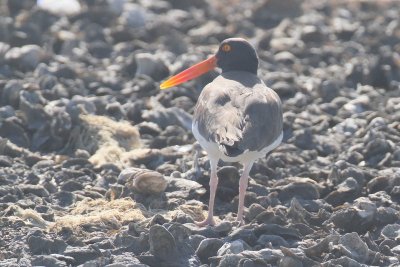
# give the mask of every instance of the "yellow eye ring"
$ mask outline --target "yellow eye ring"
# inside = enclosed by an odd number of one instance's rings
[[[231,46],[227,44],[226,44],[222,46],[222,51],[227,52],[231,51]]]

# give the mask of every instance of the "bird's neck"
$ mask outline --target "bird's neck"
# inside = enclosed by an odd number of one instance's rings
[[[223,74],[224,73],[230,72],[234,71],[237,71],[248,72],[252,74],[257,75],[258,67],[259,66],[255,66],[244,65],[240,66],[236,66],[221,68]]]

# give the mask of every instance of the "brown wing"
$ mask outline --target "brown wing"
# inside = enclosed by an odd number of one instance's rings
[[[208,140],[218,143],[221,151],[228,156],[236,156],[247,150],[254,151],[259,151],[272,143],[278,138],[282,131],[282,112],[280,99],[274,91],[266,86],[258,77],[252,74],[244,72],[229,72],[220,76],[204,88],[200,96],[197,104],[195,110],[194,118],[198,123],[199,132]]]

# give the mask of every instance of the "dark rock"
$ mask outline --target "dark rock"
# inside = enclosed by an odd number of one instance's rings
[[[75,265],[79,265],[91,260],[97,259],[102,256],[100,252],[90,246],[82,247],[74,247],[68,246],[64,252],[63,254],[67,256],[72,257],[75,261]]]
[[[257,237],[254,230],[253,229],[249,229],[239,228],[229,234],[229,237],[232,241],[237,240],[239,239],[244,241],[251,246],[253,246],[255,245],[257,241]]]
[[[258,238],[257,243],[262,246],[264,246],[262,247],[268,246],[269,242],[273,247],[281,247],[281,246],[285,247],[289,247],[289,245],[287,241],[281,237],[276,235],[262,235]]]
[[[364,263],[367,261],[369,252],[368,246],[365,243],[359,236],[358,234],[353,232],[354,233],[348,233],[340,237],[338,242],[339,248],[339,249],[344,255],[349,257],[357,261],[357,262]]]
[[[136,258],[134,253],[130,252],[125,252],[120,255],[113,255],[112,260],[113,263],[106,265],[106,267],[147,267],[148,265],[143,264]]]
[[[60,206],[62,207],[66,207],[71,205],[75,203],[76,199],[76,197],[73,193],[65,191],[60,191],[56,193],[51,197],[55,204]]]
[[[138,236],[133,236],[127,232],[125,231],[116,235],[114,240],[113,242],[113,246],[118,248],[122,251],[127,251],[132,252],[136,254],[139,254],[148,250],[149,248],[149,243],[148,236],[143,234],[141,234],[137,237]]]
[[[398,224],[388,224],[382,229],[381,234],[383,237],[394,240],[398,239],[399,235],[398,233],[400,229],[400,225]]]
[[[372,219],[370,216],[369,220],[365,220],[363,212],[357,209],[351,208],[343,208],[334,212],[329,220],[332,221],[335,226],[349,232],[356,231],[354,232],[362,233],[368,230],[374,222],[373,220],[375,215],[376,214],[372,214]]]
[[[150,230],[149,240],[150,244],[150,251],[153,255],[161,260],[169,261],[178,253],[175,240],[172,234],[167,231],[164,227],[156,224],[151,227]]]
[[[72,180],[71,180],[66,182],[61,186],[61,190],[71,192],[81,190],[85,187],[80,183],[76,181]]]
[[[67,245],[64,241],[57,239],[53,240],[40,236],[31,235],[27,238],[27,242],[32,254],[43,254],[58,253],[62,253],[66,249]]]
[[[238,171],[236,167],[230,166],[224,166],[217,171],[218,178],[219,176],[219,181],[217,189],[217,197],[224,201],[231,201],[234,197],[238,195],[239,191],[239,182],[240,176]]]
[[[251,248],[247,243],[240,239],[236,240],[232,241],[234,242],[228,242],[224,243],[222,247],[219,249],[218,250],[218,256],[222,256],[228,254],[238,254],[246,250],[251,250]]]
[[[124,182],[126,187],[139,193],[146,194],[158,194],[164,192],[167,187],[168,183],[167,179],[160,173],[155,171],[145,169],[133,168],[127,168],[122,171],[117,179],[121,182]]]
[[[33,194],[40,197],[47,197],[50,195],[48,191],[41,185],[25,184],[21,185],[19,185],[19,188],[26,194]]]
[[[12,165],[12,159],[10,157],[6,156],[0,155],[0,167],[11,167]]]
[[[282,2],[283,1],[274,0],[272,1],[262,1],[258,4],[253,7],[252,19],[257,26],[265,27],[270,28],[276,26],[280,21],[286,17],[294,17],[298,16],[302,14],[301,1],[295,0],[290,0]]]
[[[168,197],[172,197],[187,198],[190,196],[201,196],[205,194],[206,192],[204,188],[198,183],[197,182],[182,178],[168,178],[168,186],[166,190],[167,194]]]
[[[309,150],[315,148],[315,144],[313,134],[310,129],[306,129],[304,130],[299,130],[294,133],[293,142],[295,145],[301,149]]]
[[[137,66],[136,75],[140,75],[141,74],[149,76],[155,80],[155,81],[159,81],[165,78],[169,75],[169,71],[165,64],[158,58],[154,55],[146,53],[139,53],[141,54],[136,54],[135,60],[136,58]]]
[[[21,81],[15,80],[10,80],[5,84],[3,89],[1,91],[1,99],[0,101],[1,105],[10,105],[16,109],[19,105],[20,93],[23,89],[23,85]]]
[[[320,95],[324,102],[329,102],[339,95],[339,86],[336,81],[328,80],[327,81],[323,81],[320,87],[319,92]]]
[[[66,267],[68,266],[66,262],[59,260],[56,258],[52,256],[48,255],[39,255],[34,258],[31,263],[35,266],[39,266],[58,267]]]
[[[360,187],[356,180],[354,178],[350,177],[351,178],[348,178],[342,183],[338,185],[336,190],[328,194],[325,198],[326,201],[330,204],[334,206],[337,206],[349,201],[351,201],[359,196],[360,192]]]
[[[253,203],[249,208],[248,212],[246,216],[246,220],[247,219],[251,221],[264,211],[267,210],[264,207],[257,203]]]
[[[277,81],[277,82],[271,85],[271,86],[281,98],[292,98],[296,94],[297,88],[293,85],[283,81]]]
[[[302,40],[306,43],[318,43],[323,41],[325,37],[324,33],[322,31],[319,27],[312,25],[306,25],[306,26],[302,28],[301,37]]]
[[[286,240],[290,239],[295,240],[299,240],[300,238],[300,233],[295,229],[274,224],[262,224],[260,225],[255,227],[254,232],[255,236],[260,236],[264,234],[269,235],[276,235],[280,236]]]
[[[206,239],[207,238],[201,235],[195,234],[197,235],[190,235],[189,238],[189,242],[192,248],[196,250],[197,250],[197,249],[202,241]]]
[[[46,101],[39,92],[35,92],[21,91],[20,95],[19,108],[23,113],[26,117],[27,123],[28,128],[34,130],[39,130],[43,128],[48,125],[49,117],[44,110],[43,106],[46,102]],[[48,136],[48,131],[45,135]]]
[[[362,265],[355,260],[352,259],[346,256],[342,256],[342,257],[335,259],[329,260],[323,263],[322,266],[325,267],[333,265],[347,266],[356,267],[360,267],[364,266]]]
[[[5,56],[6,62],[15,67],[23,71],[29,71],[35,69],[42,59],[44,55],[43,50],[39,46],[35,45],[24,45],[26,46],[12,48],[7,52]]]
[[[319,193],[318,188],[315,182],[311,179],[294,177],[287,185],[280,186],[279,184],[274,185],[274,189],[278,189],[279,194],[278,196],[280,201],[286,201],[290,200],[295,197],[301,199],[319,199]]]
[[[28,136],[24,129],[17,123],[12,120],[12,118],[10,118],[5,120],[0,123],[0,136],[9,140],[14,144],[20,147],[22,147],[26,148],[30,147],[30,141]]]
[[[196,251],[196,254],[199,258],[202,263],[208,264],[209,262],[209,258],[213,256],[217,255],[218,248],[219,250],[223,244],[223,241],[219,239],[215,238],[207,238],[203,240],[202,240],[198,247]]]
[[[112,51],[112,49],[107,43],[100,41],[97,41],[90,43],[88,46],[89,53],[93,56],[97,58],[108,58],[110,55]]]

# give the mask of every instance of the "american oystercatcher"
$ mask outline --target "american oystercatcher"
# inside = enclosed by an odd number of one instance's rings
[[[221,74],[210,83],[204,87],[198,99],[193,116],[192,131],[201,146],[208,154],[211,172],[210,183],[210,193],[208,217],[204,221],[196,223],[201,226],[208,225],[214,225],[213,210],[216,191],[218,182],[217,171],[218,162],[220,159],[226,162],[240,162],[244,168],[239,181],[239,200],[237,218],[238,223],[243,225],[244,200],[250,171],[254,162],[259,158],[263,157],[281,143],[283,135],[282,126],[282,106],[279,96],[260,79],[257,75],[259,60],[255,49],[249,42],[241,38],[228,38],[221,43],[216,54],[170,78],[160,85],[161,90],[172,87],[195,78],[217,67],[222,70]]]

